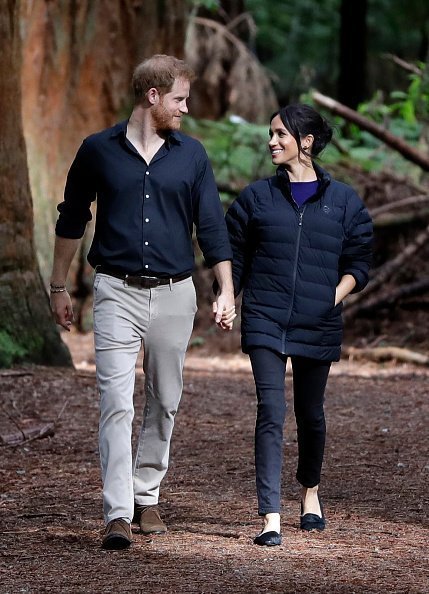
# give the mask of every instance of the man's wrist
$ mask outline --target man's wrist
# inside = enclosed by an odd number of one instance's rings
[[[65,292],[67,291],[66,284],[64,283],[57,282],[51,281],[50,284],[50,293],[60,293]]]

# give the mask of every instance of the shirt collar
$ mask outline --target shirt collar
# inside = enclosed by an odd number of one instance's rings
[[[115,125],[112,129],[110,137],[113,138],[122,137],[124,140],[126,136],[126,131],[129,119],[122,121]],[[182,142],[181,134],[177,131],[170,131],[166,139],[166,144],[170,146],[171,142],[177,144],[181,144]]]

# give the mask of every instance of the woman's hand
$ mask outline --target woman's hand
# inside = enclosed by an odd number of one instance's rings
[[[353,290],[356,285],[356,281],[354,277],[349,274],[345,274],[341,279],[336,289],[335,296],[335,307]]]
[[[223,305],[223,302],[219,303],[219,298],[218,301],[213,303],[213,312],[215,315],[216,324],[223,330],[232,330],[233,325],[233,321],[237,315],[235,309],[235,305],[230,303]]]

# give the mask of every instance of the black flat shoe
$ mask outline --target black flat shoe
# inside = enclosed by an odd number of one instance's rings
[[[303,515],[303,505],[301,501],[300,530],[308,531],[315,530],[322,531],[326,528],[326,523],[322,503],[318,495],[317,495],[319,502],[322,516],[316,515],[318,514],[308,513]]]
[[[269,531],[259,535],[255,537],[253,543],[262,546],[276,546],[281,544],[281,535],[275,531]]]

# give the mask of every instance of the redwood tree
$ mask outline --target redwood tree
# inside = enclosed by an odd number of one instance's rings
[[[51,317],[47,295],[42,282],[36,258],[33,237],[33,215],[28,173],[26,150],[22,128],[21,105],[21,78],[20,4],[18,0],[9,0],[0,11],[0,110],[1,124],[0,147],[0,366],[8,366],[14,362],[24,360],[43,364],[72,365],[69,351],[62,342],[58,331]]]

